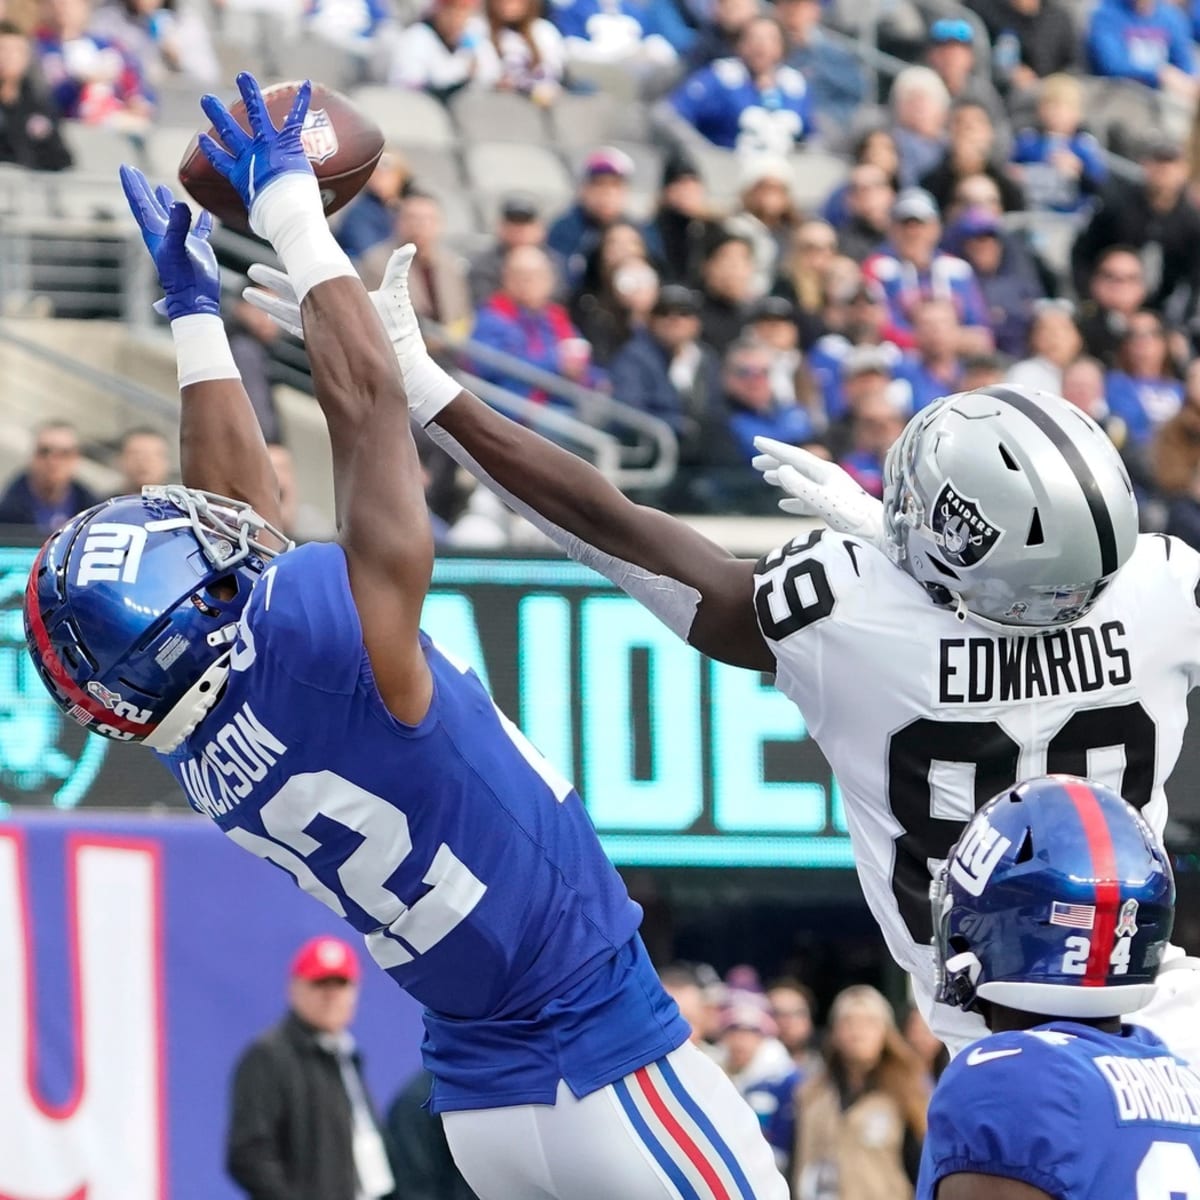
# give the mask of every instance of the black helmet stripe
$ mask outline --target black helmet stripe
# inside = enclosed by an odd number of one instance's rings
[[[1018,390],[1001,386],[981,388],[980,392],[1009,404],[1025,415],[1043,431],[1064,457],[1082,490],[1095,526],[1101,557],[1101,574],[1106,576],[1116,571],[1120,564],[1113,521],[1101,489],[1091,469],[1078,448],[1057,423],[1038,403]]]

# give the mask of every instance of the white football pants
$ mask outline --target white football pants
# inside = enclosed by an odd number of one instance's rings
[[[560,1082],[555,1105],[532,1105],[446,1113],[442,1118],[453,1158],[480,1200],[787,1200],[788,1188],[762,1135],[756,1115],[717,1065],[689,1042],[668,1056],[578,1100],[564,1082]]]

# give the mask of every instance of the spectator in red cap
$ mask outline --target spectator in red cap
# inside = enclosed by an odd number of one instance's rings
[[[303,944],[292,961],[289,989],[289,1012],[281,1022],[249,1047],[235,1068],[226,1168],[251,1200],[376,1200],[393,1192],[394,1180],[362,1074],[361,1060],[349,1029],[357,1006],[360,965],[353,947],[336,937],[320,936]]]
[[[630,220],[627,214],[630,181],[634,167],[633,160],[624,152],[614,147],[601,147],[588,154],[583,164],[576,202],[551,225],[547,238],[547,246],[567,262],[568,284],[573,287],[581,280],[589,257],[597,248],[605,229],[620,221],[637,225],[646,243],[646,249],[652,258],[660,257],[661,247],[657,231]]]

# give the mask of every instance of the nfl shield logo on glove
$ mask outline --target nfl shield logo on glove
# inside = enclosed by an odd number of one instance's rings
[[[325,110],[309,110],[306,115],[301,133],[301,141],[305,154],[312,163],[321,164],[337,153],[339,146],[336,130]]]

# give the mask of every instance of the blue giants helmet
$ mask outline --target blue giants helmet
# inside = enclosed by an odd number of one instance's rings
[[[1111,789],[1075,777],[1060,775],[1029,780],[991,799],[971,820],[931,886],[939,1000],[969,1010],[981,999],[1026,1012],[1069,1018],[1110,1018],[1132,1012],[1148,1003],[1173,924],[1175,891],[1171,868],[1159,841],[1139,813]]]
[[[25,592],[24,613],[27,646],[40,676],[61,710],[91,731],[122,741],[138,741],[164,752],[177,746],[215,702],[227,674],[239,617],[257,579],[278,550],[261,542],[264,531],[290,549],[288,540],[243,503],[178,486],[146,487],[141,496],[116,497],[79,514],[48,539],[34,562]]]

